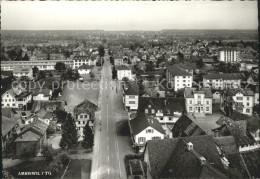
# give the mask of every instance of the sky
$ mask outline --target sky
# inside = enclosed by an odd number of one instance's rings
[[[1,1],[1,29],[8,30],[151,30],[174,29],[258,29],[258,20],[257,1],[250,2],[240,1],[213,2],[211,1],[194,1],[190,2],[178,1],[131,1],[102,1],[104,2],[96,1]]]

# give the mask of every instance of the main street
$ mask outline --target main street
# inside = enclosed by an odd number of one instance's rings
[[[109,58],[106,53],[104,59],[105,62],[103,66],[101,80],[100,84],[102,84],[100,92],[99,105],[100,109],[99,114],[97,117],[95,129],[95,137],[94,154],[93,152],[91,179],[109,179],[126,178],[126,175],[123,160],[123,155],[120,156],[120,150],[116,128],[117,122],[121,118],[121,114],[114,113],[114,102],[113,97],[116,93],[116,89],[115,87],[116,83],[112,79],[111,66],[109,62]]]

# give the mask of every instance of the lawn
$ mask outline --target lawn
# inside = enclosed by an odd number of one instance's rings
[[[91,160],[82,160],[76,159],[78,160],[71,160],[71,162],[66,173],[64,177],[64,179],[72,179],[72,178],[76,179],[85,178],[83,179],[88,179],[90,178],[91,164]]]
[[[23,178],[32,178],[36,179],[41,178],[60,178],[62,175],[64,171],[64,169],[59,173],[55,176],[48,176],[44,174],[39,176],[32,175],[30,176],[21,176],[17,174],[20,172],[39,172],[41,175],[41,172],[50,172],[47,169],[48,166],[46,161],[45,160],[41,160],[39,161],[27,161],[12,167],[7,168],[6,170],[10,172],[10,174],[14,176],[14,177]]]

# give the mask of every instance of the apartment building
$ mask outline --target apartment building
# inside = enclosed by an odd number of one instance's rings
[[[197,90],[196,90],[193,88],[185,88],[184,95],[186,107],[186,109],[188,113],[203,114],[212,114],[212,101],[213,97],[212,93],[210,89],[204,88]]]
[[[33,71],[31,67],[26,67],[16,66],[15,68],[14,66],[13,75],[13,76],[18,78],[23,77],[28,77],[30,79],[34,78],[33,77]]]
[[[229,63],[234,63],[238,61],[238,53],[239,53],[236,49],[230,48],[224,48],[220,50],[219,53],[219,61],[226,62],[226,63],[231,62]]]
[[[166,70],[166,74],[168,83],[170,83],[172,88],[176,91],[182,88],[188,87],[192,87],[193,78],[192,74],[188,72],[184,69],[181,68],[177,65],[173,65],[171,66],[167,66]]]
[[[132,73],[130,68],[124,65],[120,66],[119,66],[115,69],[117,69],[117,76],[118,80],[121,80],[125,77],[129,78],[127,79],[132,79]]]

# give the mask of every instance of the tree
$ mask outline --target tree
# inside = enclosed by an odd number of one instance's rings
[[[117,72],[115,68],[116,67],[113,67],[112,74],[112,79],[116,79],[117,77]]]
[[[182,88],[178,90],[177,89],[176,96],[177,97],[182,97],[180,98],[184,97],[184,90],[186,89]]]
[[[66,118],[68,114],[66,111],[62,110],[56,110],[55,113],[55,115],[57,119],[57,123],[64,123]]]
[[[60,147],[65,148],[71,148],[77,145],[78,137],[76,126],[74,119],[73,119],[71,114],[68,114],[66,118],[66,120],[62,125],[62,137],[60,143]]]
[[[34,145],[29,145],[23,148],[22,149],[21,153],[20,154],[20,158],[22,159],[26,159],[26,160],[32,157],[35,157],[37,152],[37,148],[36,144],[32,144]]]
[[[23,58],[23,61],[29,61],[29,56],[28,58],[27,52]]]
[[[123,76],[122,81],[124,81],[125,84],[128,84],[129,80],[129,78],[128,77],[124,77]]]
[[[60,71],[64,71],[66,69],[66,65],[62,62],[57,62],[55,66],[55,69],[59,71],[60,73]]]
[[[63,167],[64,169],[64,167],[61,160],[57,159],[57,160],[52,161],[48,167],[48,171],[49,171],[53,174],[51,175],[55,175],[59,173],[62,169]]]
[[[148,62],[146,65],[146,71],[153,71],[154,70],[154,66],[152,62]]]
[[[46,72],[44,71],[40,71],[38,77],[39,79],[43,79],[46,78]]]
[[[41,153],[42,153],[42,156],[43,154],[46,158],[47,163],[51,163],[49,162],[53,161],[54,156],[57,155],[57,152],[53,149],[51,145],[46,145],[48,144],[44,145],[43,145]]]
[[[33,69],[33,76],[36,77],[39,71],[39,69],[35,66]]]
[[[89,123],[87,123],[84,128],[83,135],[84,133],[82,144],[81,142],[82,147],[87,148],[92,148],[94,144],[94,136],[92,131],[90,127],[89,128]]]
[[[202,59],[200,59],[196,61],[196,64],[197,68],[201,68],[205,65],[204,64]]]
[[[59,153],[57,157],[62,163],[65,167],[68,163],[69,163],[70,159],[67,153],[63,152],[61,153]]]
[[[104,48],[101,44],[98,48],[99,56],[102,57],[104,56],[105,52]]]
[[[93,72],[90,73],[90,78],[93,79],[95,78],[95,76]]]

